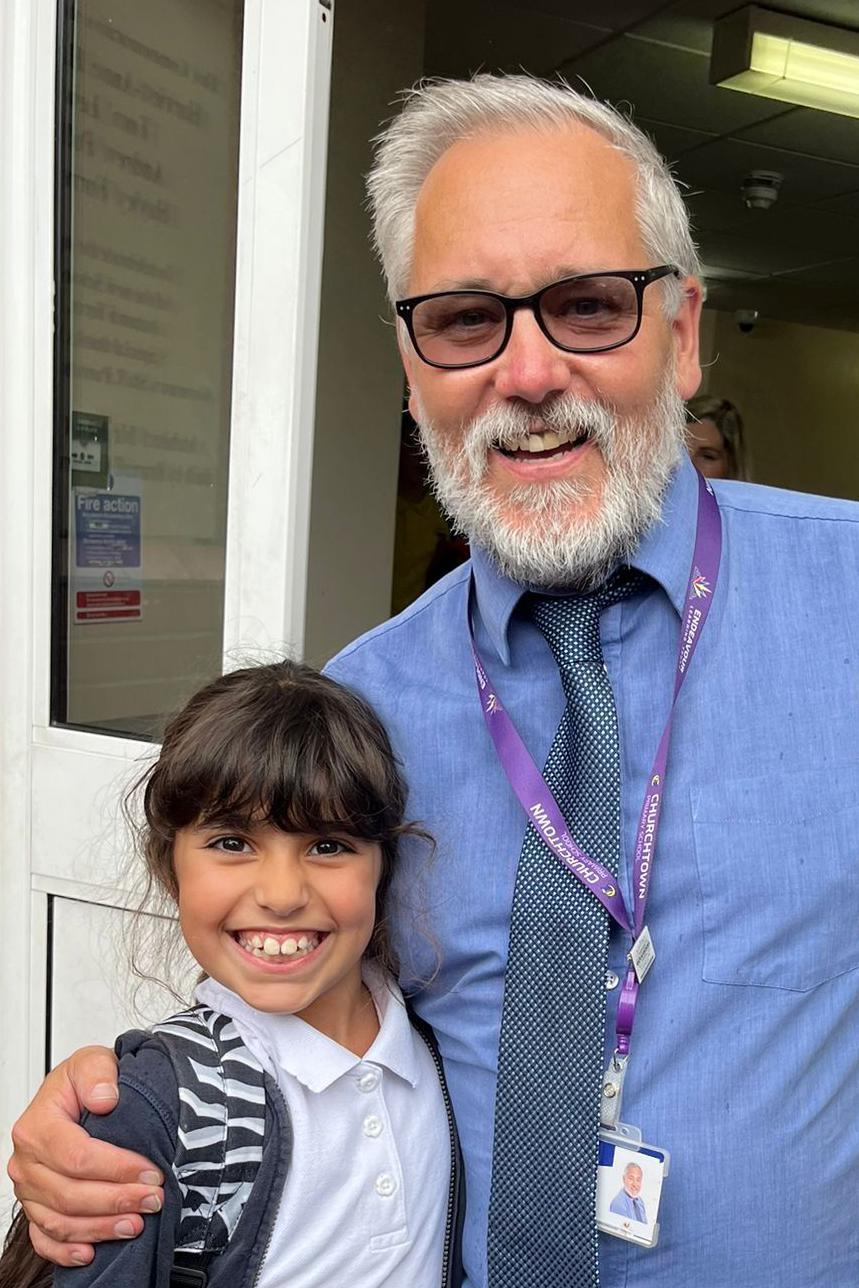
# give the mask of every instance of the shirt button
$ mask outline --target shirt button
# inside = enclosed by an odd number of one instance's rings
[[[380,1075],[379,1071],[368,1068],[358,1077],[358,1086],[361,1091],[366,1093],[373,1090],[377,1087],[380,1080]]]
[[[390,1174],[382,1173],[376,1179],[374,1188],[379,1196],[386,1197],[392,1196],[397,1187],[396,1181]]]
[[[381,1118],[376,1115],[368,1115],[363,1122],[363,1131],[366,1136],[372,1138],[378,1137],[382,1133],[383,1125]]]
[[[606,978],[605,982],[607,991],[610,991],[616,988],[619,982],[619,976],[611,970],[606,972]]]

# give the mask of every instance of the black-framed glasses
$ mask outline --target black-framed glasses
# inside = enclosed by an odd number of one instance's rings
[[[644,291],[648,285],[669,275],[682,276],[677,266],[664,265],[648,269],[579,274],[550,284],[530,296],[508,297],[482,290],[462,290],[438,292],[397,301],[395,307],[406,328],[419,359],[431,366],[446,369],[468,368],[491,362],[504,351],[512,331],[514,313],[523,307],[531,310],[545,337],[558,348],[569,353],[598,353],[621,347],[635,338],[641,326]]]

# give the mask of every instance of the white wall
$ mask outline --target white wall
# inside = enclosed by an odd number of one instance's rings
[[[308,660],[319,664],[352,638],[390,615],[400,417],[404,385],[392,327],[384,320],[389,312],[379,273],[368,242],[369,220],[365,210],[363,178],[371,161],[370,139],[395,109],[390,105],[398,91],[421,76],[426,0],[360,0],[347,0],[337,5],[335,19],[316,422],[314,448],[305,651]]]
[[[814,493],[859,499],[859,334],[762,319],[751,334],[740,334],[732,313],[707,310],[704,330],[706,367],[702,391],[729,398],[737,404],[744,419],[754,481]]]

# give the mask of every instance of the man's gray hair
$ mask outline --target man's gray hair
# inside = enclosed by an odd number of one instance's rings
[[[687,210],[668,166],[650,139],[613,107],[573,90],[565,81],[547,82],[528,75],[478,75],[469,80],[436,80],[423,82],[405,93],[402,111],[376,139],[376,155],[367,183],[375,247],[383,269],[391,302],[405,294],[412,266],[415,208],[421,186],[437,160],[457,141],[481,133],[557,129],[579,124],[592,128],[632,161],[637,179],[636,212],[643,245],[655,264],[674,263],[684,275],[698,275],[700,264],[690,230]],[[663,298],[669,317],[678,309],[683,295],[678,281],[668,278]],[[605,265],[609,267],[638,268],[645,265]]]

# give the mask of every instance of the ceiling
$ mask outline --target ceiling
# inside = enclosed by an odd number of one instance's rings
[[[782,104],[709,84],[709,59],[713,21],[740,6],[736,0],[466,0],[429,0],[426,36],[425,74],[463,77],[476,70],[527,70],[546,77],[558,73],[629,112],[669,159],[684,188],[705,269],[709,304],[723,309],[756,308],[765,317],[859,331],[859,120]],[[777,10],[859,32],[859,0],[778,0]],[[753,169],[777,170],[785,177],[777,204],[769,211],[745,209],[740,194],[740,182]]]

